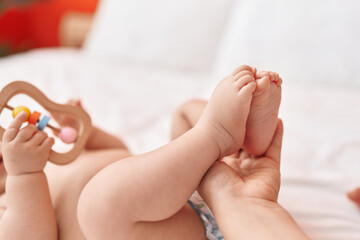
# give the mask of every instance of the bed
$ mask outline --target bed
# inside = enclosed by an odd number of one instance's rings
[[[345,192],[360,185],[360,49],[360,28],[356,26],[359,19],[360,2],[353,0],[340,1],[308,0],[295,2],[276,0],[272,1],[260,0],[194,0],[176,1],[154,0],[151,4],[144,0],[102,0],[96,15],[94,25],[84,47],[79,50],[68,48],[41,49],[0,59],[0,88],[15,80],[24,80],[34,84],[47,94],[53,101],[64,102],[69,98],[81,98],[85,107],[92,117],[93,123],[124,138],[134,153],[145,152],[168,142],[172,113],[179,104],[191,98],[207,98],[219,79],[239,64],[246,63],[264,69],[277,71],[284,78],[282,103],[279,116],[284,120],[285,130],[282,158],[282,184],[279,200],[312,239],[360,239],[360,209],[346,198]]]

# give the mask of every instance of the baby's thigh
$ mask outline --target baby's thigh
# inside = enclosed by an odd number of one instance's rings
[[[190,205],[186,204],[181,210],[171,217],[162,221],[156,222],[144,222],[134,223],[133,230],[129,229],[130,231],[134,231],[136,234],[132,239],[168,239],[181,240],[186,239],[193,240],[201,240],[206,239],[206,235],[204,227],[202,222],[200,218]]]
[[[121,222],[116,222],[116,217],[112,220],[112,216],[116,215],[116,210],[112,209],[112,214],[106,218],[106,222],[102,218],[101,223],[89,222],[89,218],[84,219],[80,216],[81,225],[86,237],[95,236],[101,239],[115,239],[140,240],[144,239],[149,240],[169,240],[167,239],[176,240],[204,240],[206,239],[204,227],[201,220],[197,214],[188,203],[184,207],[171,217],[161,221],[153,222],[141,221],[135,222],[127,221],[123,218]],[[105,223],[106,227],[101,228],[91,227],[92,226],[98,226]]]

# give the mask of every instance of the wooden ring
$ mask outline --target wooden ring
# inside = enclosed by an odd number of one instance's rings
[[[49,159],[50,161],[56,164],[66,164],[70,162],[76,158],[81,152],[85,145],[87,140],[90,135],[92,129],[90,116],[81,108],[77,106],[63,105],[58,104],[53,102],[46,97],[41,91],[32,85],[26,82],[20,81],[15,81],[5,86],[0,92],[0,113],[8,106],[7,103],[14,95],[19,94],[23,94],[27,95],[32,98],[36,101],[45,109],[50,113],[55,114],[63,114],[71,116],[79,122],[80,126],[78,130],[78,136],[76,140],[72,149],[65,153],[60,153],[51,149]],[[4,135],[5,130],[0,124],[0,138]]]

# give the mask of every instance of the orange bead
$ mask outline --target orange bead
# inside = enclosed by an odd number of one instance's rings
[[[30,116],[28,120],[29,125],[30,124],[32,124],[36,125],[38,121],[41,114],[38,112],[34,111]]]

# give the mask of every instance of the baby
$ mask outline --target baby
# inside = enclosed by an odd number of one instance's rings
[[[209,168],[218,160],[235,153],[242,149],[255,156],[264,154],[271,142],[277,123],[277,118],[281,97],[281,79],[276,73],[268,72],[257,73],[255,68],[244,65],[238,68],[218,84],[208,103],[199,100],[186,103],[175,113],[172,129],[173,142],[148,153],[133,157],[121,140],[95,127],[83,152],[78,159],[65,166],[59,166],[46,162],[54,141],[43,132],[39,132],[33,124],[20,129],[26,114],[19,114],[12,122],[4,134],[2,145],[3,164],[0,165],[0,239],[166,239],[205,239],[207,234],[198,214],[202,214],[198,207],[188,202]],[[208,237],[213,236],[221,240],[220,232],[209,232]],[[59,120],[59,124],[67,124],[65,120]],[[6,195],[4,189],[6,178]]]

